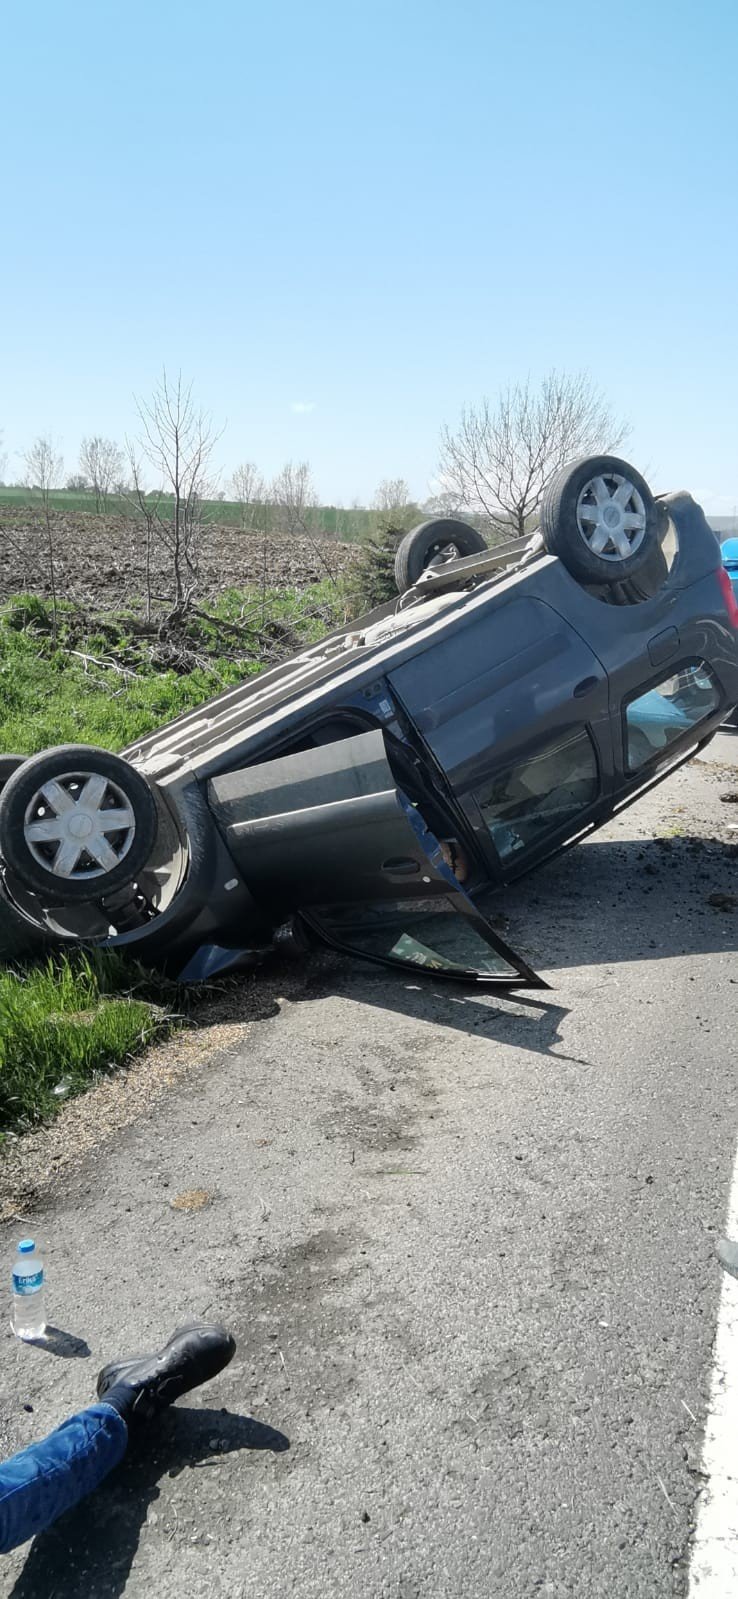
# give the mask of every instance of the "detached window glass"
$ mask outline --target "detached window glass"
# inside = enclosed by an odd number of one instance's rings
[[[535,845],[546,835],[576,822],[579,816],[596,800],[598,793],[598,777],[596,757],[592,743],[586,731],[580,729],[557,737],[540,746],[534,755],[495,778],[489,788],[476,796],[498,854],[504,859],[527,847]]]
[[[313,907],[302,912],[304,919],[329,942],[339,947],[385,962],[424,968],[442,974],[511,980],[518,973],[524,973],[527,980],[533,977],[525,962],[503,943],[462,893],[445,896],[437,895],[430,899],[392,900]]]
[[[626,708],[627,758],[629,771],[636,770],[717,709],[720,702],[720,695],[711,672],[703,663],[687,667],[629,703]]]

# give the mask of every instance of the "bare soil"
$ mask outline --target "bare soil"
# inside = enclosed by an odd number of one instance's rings
[[[117,610],[141,604],[146,591],[144,530],[129,517],[79,512],[52,512],[50,519],[57,597],[100,609]],[[317,538],[257,534],[234,527],[213,525],[204,531],[200,561],[199,594],[212,600],[227,589],[259,584],[300,589],[328,577],[340,577],[355,560],[358,546]],[[44,514],[26,507],[0,506],[0,601],[17,592],[32,592],[48,598],[51,592],[49,543]],[[170,603],[166,551],[155,549],[152,562],[152,595],[157,607]]]

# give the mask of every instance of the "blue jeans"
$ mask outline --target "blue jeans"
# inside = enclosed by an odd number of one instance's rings
[[[123,1458],[127,1445],[128,1433],[125,1421],[111,1405],[101,1401],[67,1420],[44,1440],[33,1444],[0,1466],[0,1553],[6,1553],[43,1530],[95,1488]]]

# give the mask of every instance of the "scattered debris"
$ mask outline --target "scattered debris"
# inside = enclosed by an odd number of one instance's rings
[[[725,912],[732,912],[738,905],[738,894],[721,891],[715,891],[707,896],[706,903],[715,908]]]
[[[665,1485],[661,1477],[657,1475],[657,1482],[663,1494],[675,1517],[677,1516],[677,1509],[667,1490]]]
[[[206,1208],[213,1200],[215,1194],[203,1189],[192,1189],[184,1192],[176,1196],[171,1202],[172,1207],[184,1211],[196,1211]]]

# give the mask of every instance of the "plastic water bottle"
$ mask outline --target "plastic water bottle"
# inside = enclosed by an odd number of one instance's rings
[[[13,1311],[12,1323],[15,1334],[22,1339],[31,1340],[43,1337],[46,1330],[44,1265],[34,1240],[26,1239],[19,1243],[13,1257],[12,1270]]]

